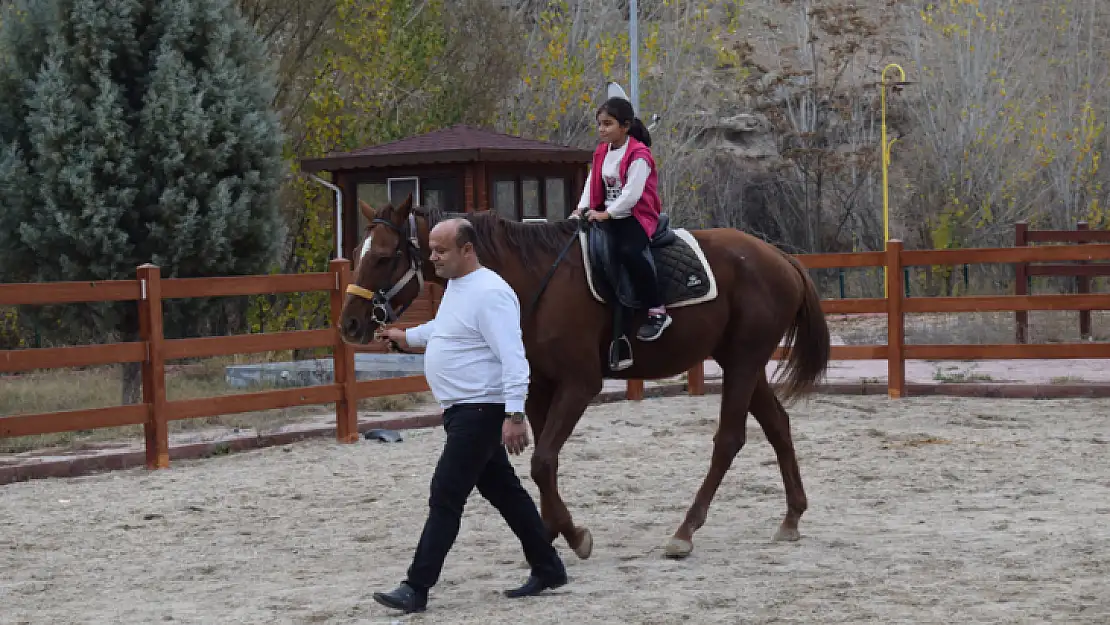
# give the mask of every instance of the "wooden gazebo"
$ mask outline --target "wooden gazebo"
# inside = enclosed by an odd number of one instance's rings
[[[419,205],[436,207],[448,212],[496,211],[505,218],[517,220],[564,219],[574,207],[581,193],[592,155],[591,151],[547,142],[537,141],[462,125],[455,126],[396,141],[300,162],[302,171],[308,174],[330,172],[332,181],[342,192],[342,253],[349,259],[365,224],[356,202],[361,199],[373,206],[386,202],[399,203],[411,193]]]
[[[494,210],[505,218],[516,220],[564,219],[578,202],[590,164],[592,151],[518,137],[462,125],[452,127],[392,142],[300,161],[301,172],[316,176],[329,171],[332,185],[341,191],[341,206],[336,208],[343,227],[332,226],[342,239],[338,246],[344,258],[351,259],[366,224],[358,206],[359,198],[374,206],[387,202],[400,203],[411,193],[417,204],[455,213]],[[427,284],[424,293],[402,316],[402,327],[423,323],[434,315],[441,295],[440,288]],[[384,343],[374,343],[358,350],[364,352],[384,352]]]

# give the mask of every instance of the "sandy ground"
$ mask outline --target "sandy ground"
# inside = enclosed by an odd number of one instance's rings
[[[499,590],[522,582],[527,572],[517,544],[495,511],[475,493],[428,613],[401,618],[370,600],[371,591],[392,588],[404,573],[424,518],[428,480],[443,437],[440,429],[406,432],[404,443],[339,446],[326,440],[189,462],[158,472],[132,470],[64,480],[42,480],[5,486],[0,494],[0,623],[575,623],[906,623],[1037,622],[1102,623],[1110,621],[1110,428],[1107,401],[1032,401],[818,396],[792,408],[795,437],[810,504],[797,544],[770,541],[786,506],[774,454],[752,419],[747,443],[722,486],[692,555],[682,562],[662,558],[662,545],[679,522],[706,472],[719,396],[669,398],[593,406],[563,454],[561,488],[577,520],[593,529],[594,557],[581,562],[559,541],[572,581],[546,598],[505,600]],[[526,475],[527,456],[513,462]]]

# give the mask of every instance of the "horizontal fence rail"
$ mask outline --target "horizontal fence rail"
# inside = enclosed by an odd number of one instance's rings
[[[310,405],[335,403],[337,440],[345,443],[358,440],[357,401],[369,398],[428,390],[423,375],[356,382],[354,359],[355,351],[384,351],[379,347],[358,348],[344,343],[338,332],[338,322],[351,270],[347,260],[334,260],[326,272],[304,274],[174,279],[161,279],[159,267],[148,265],[139,266],[135,280],[0,285],[0,305],[44,305],[114,301],[135,301],[139,307],[140,341],[113,344],[40,348],[0,351],[0,375],[24,371],[141,362],[142,402],[138,404],[0,417],[0,438],[26,436],[135,425],[144,426],[146,467],[163,468],[169,465],[168,422],[173,421]],[[330,292],[330,328],[257,334],[180,339],[164,339],[161,302],[172,299],[261,295],[322,291]],[[173,401],[166,399],[165,361],[299,349],[329,349],[333,360],[333,381],[329,384]],[[432,287],[410,309],[405,325],[414,325],[434,315],[437,303]]]
[[[383,351],[381,346],[354,347],[343,342],[336,327],[350,277],[349,261],[334,260],[327,271],[307,274],[179,279],[162,279],[158,266],[139,266],[135,280],[0,285],[0,306],[43,305],[114,301],[136,301],[140,312],[140,341],[113,344],[0,351],[0,374],[43,369],[127,363],[142,363],[142,404],[0,417],[0,438],[143,424],[148,468],[162,468],[169,465],[168,425],[170,421],[308,405],[335,403],[336,440],[349,443],[358,439],[357,402],[366,398],[428,391],[424,376],[357,381],[353,354],[364,351]],[[796,255],[807,269],[885,268],[887,298],[827,299],[821,302],[826,314],[881,314],[887,316],[887,344],[831,347],[832,360],[887,360],[889,397],[905,396],[905,361],[916,359],[980,360],[997,359],[1110,358],[1110,344],[905,345],[904,314],[1050,310],[1110,310],[1110,294],[965,296],[961,297],[906,297],[903,269],[910,266],[950,266],[977,263],[1016,264],[1110,261],[1110,244],[1097,243],[1036,247],[906,251],[897,239],[881,252]],[[236,336],[165,340],[162,325],[162,301],[170,299],[256,295],[310,291],[329,291],[331,328]],[[333,362],[333,382],[323,385],[174,401],[166,399],[165,361],[295,349],[330,349]],[[400,327],[411,327],[434,315],[439,300],[432,289],[412,307]],[[689,394],[704,394],[704,362],[686,373]],[[635,400],[644,397],[644,380],[627,380],[626,398]],[[774,358],[785,359],[788,350],[779,347]],[[1090,232],[1075,241],[1091,240]],[[1049,266],[1073,268],[1085,265]]]

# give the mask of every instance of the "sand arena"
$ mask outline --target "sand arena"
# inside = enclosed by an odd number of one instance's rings
[[[0,622],[5,623],[700,623],[874,623],[1030,622],[1104,623],[1110,621],[1110,428],[1110,401],[1039,401],[817,396],[788,408],[809,503],[796,544],[770,541],[786,508],[781,479],[771,447],[752,418],[748,421],[748,442],[735,461],[686,560],[666,560],[661,547],[682,518],[707,469],[720,398],[711,394],[591,406],[562,454],[560,487],[576,520],[591,528],[595,542],[593,557],[581,562],[559,541],[572,583],[546,597],[513,601],[498,593],[528,574],[515,539],[493,509],[475,493],[470,500],[459,537],[426,614],[400,618],[369,599],[373,590],[391,588],[404,574],[425,514],[429,478],[442,440],[442,429],[405,432],[403,443],[362,442],[346,447],[322,440],[172,465],[167,471],[131,470],[63,480],[42,480],[4,486],[0,526]],[[528,455],[512,459],[521,475],[528,475]]]

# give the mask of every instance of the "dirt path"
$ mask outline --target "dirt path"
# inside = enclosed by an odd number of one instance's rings
[[[660,548],[682,517],[707,468],[719,396],[671,398],[593,406],[563,455],[561,486],[574,516],[594,531],[593,558],[579,562],[559,541],[573,581],[549,597],[520,601],[501,598],[498,591],[522,581],[527,572],[515,542],[494,510],[476,494],[468,506],[458,541],[426,615],[400,618],[369,600],[371,591],[392,587],[404,574],[425,513],[428,479],[442,440],[442,430],[407,431],[404,443],[340,446],[326,440],[177,464],[165,472],[123,471],[65,480],[44,480],[8,485],[0,493],[0,623],[576,623],[796,623],[1108,622],[1110,565],[1110,401],[1030,401],[822,396],[792,408],[794,431],[810,505],[798,543],[770,542],[785,505],[775,455],[752,420],[747,446],[737,458],[686,561],[664,560]],[[514,458],[518,471],[527,475],[528,458]]]

